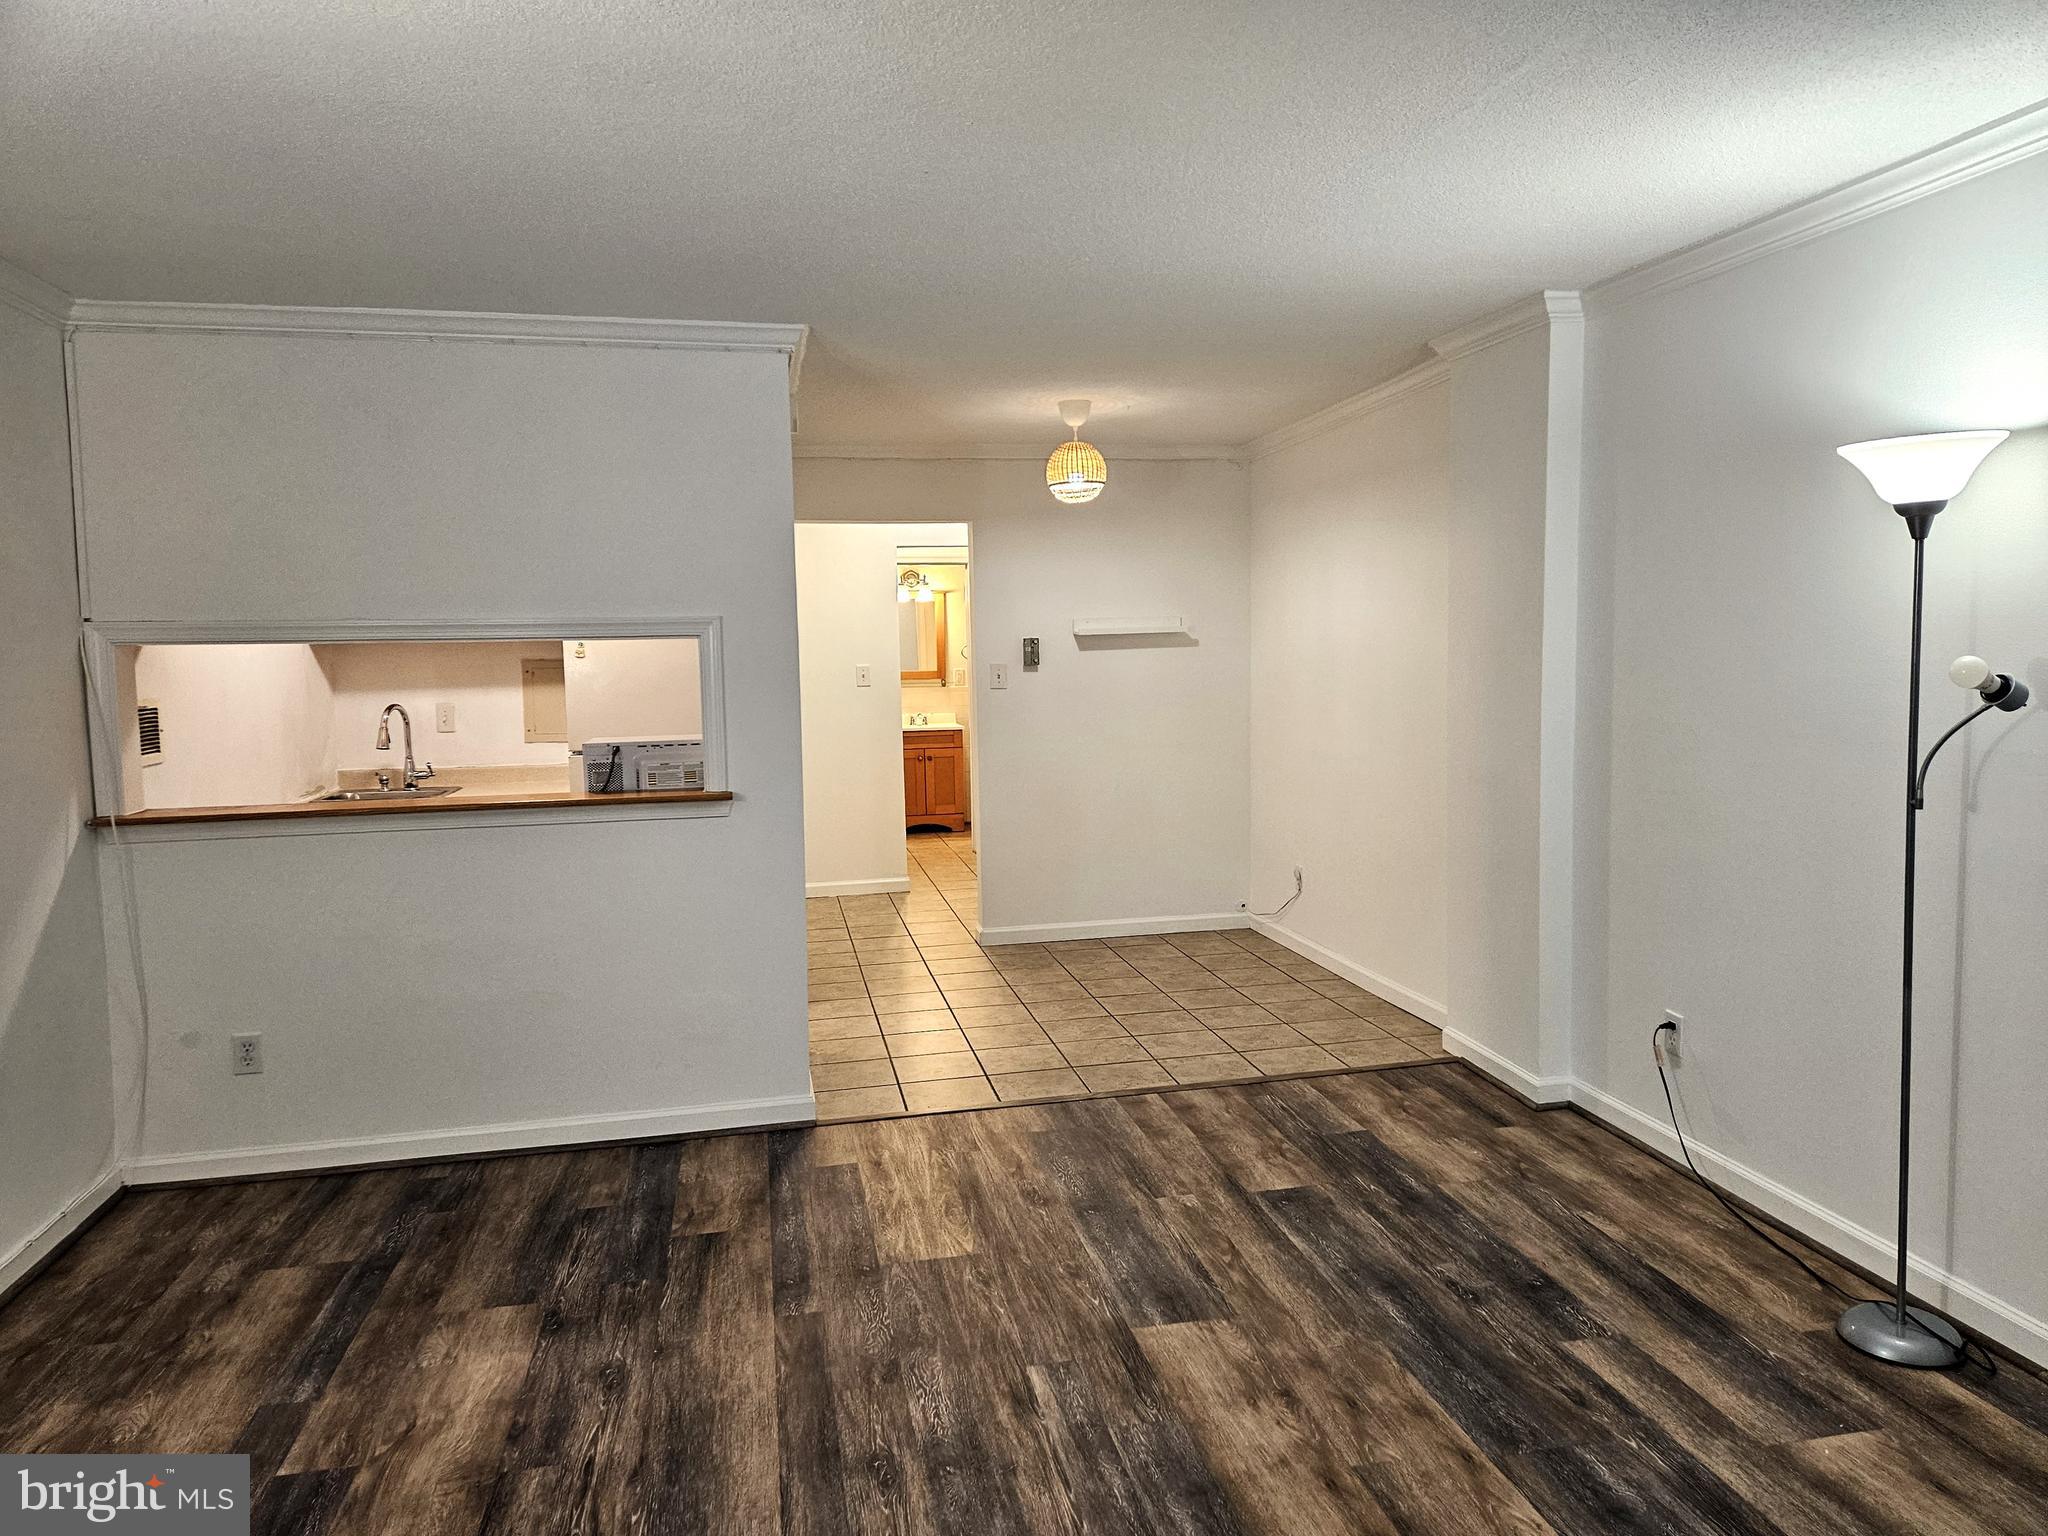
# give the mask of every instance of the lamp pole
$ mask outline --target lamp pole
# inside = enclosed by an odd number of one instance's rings
[[[1901,987],[1899,1155],[1895,1319],[1902,1327],[1908,1323],[1908,1241],[1910,1197],[1914,963],[1915,959],[1917,823],[1922,804],[1918,786],[1926,536],[1938,505],[1920,516],[1907,515],[1913,543],[1913,577],[1905,786],[1906,790]]]
[[[1895,1363],[1926,1368],[1945,1368],[1961,1362],[1963,1342],[1959,1333],[1941,1317],[1910,1305],[1908,1296],[1915,931],[1917,820],[1923,801],[1920,785],[1920,741],[1923,610],[1926,538],[1934,517],[1947,503],[1938,501],[1898,505],[1913,542],[1913,585],[1909,663],[1901,980],[1896,1279],[1893,1303],[1863,1302],[1851,1307],[1837,1322],[1839,1336],[1861,1351]]]

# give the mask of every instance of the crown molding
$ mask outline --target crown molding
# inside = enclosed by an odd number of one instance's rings
[[[2048,102],[2040,103],[1801,203],[1609,277],[1586,291],[1603,306],[1618,305],[1707,279],[1732,268],[1818,238],[2048,150]]]
[[[1364,391],[1344,399],[1309,416],[1254,439],[1249,446],[1251,456],[1255,461],[1308,441],[1380,411],[1405,398],[1447,381],[1450,372],[1448,363],[1442,358],[1432,358]]]
[[[366,308],[78,300],[70,304],[69,322],[75,329],[90,331],[138,330],[523,341],[651,346],[684,349],[781,352],[798,361],[808,336],[806,325]]]
[[[1555,321],[1570,322],[1583,319],[1583,303],[1577,290],[1544,290],[1429,341],[1429,347],[1447,363],[1546,326]]]
[[[1020,443],[910,444],[851,444],[797,441],[792,448],[796,459],[931,461],[984,461],[1044,463],[1054,444],[1047,442]],[[1252,455],[1249,445],[1195,444],[1104,446],[1104,454],[1111,462],[1204,461],[1246,462]]]
[[[372,337],[621,346],[689,350],[776,352],[788,356],[791,429],[796,427],[798,381],[808,337],[807,325],[367,308],[70,300],[64,324],[74,331],[175,331],[296,336]]]
[[[0,302],[38,319],[60,327],[66,325],[73,301],[70,295],[10,263],[0,260]]]

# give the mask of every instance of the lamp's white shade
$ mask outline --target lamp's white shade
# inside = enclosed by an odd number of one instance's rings
[[[2002,429],[1926,434],[1861,442],[1839,447],[1836,451],[1865,476],[1881,499],[1893,506],[1948,502],[1961,492],[1988,453],[2010,435]]]

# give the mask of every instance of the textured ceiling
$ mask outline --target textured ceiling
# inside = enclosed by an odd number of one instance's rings
[[[809,322],[801,439],[839,444],[1055,440],[1055,399],[1085,393],[1102,401],[1091,434],[1105,446],[1244,441],[1380,379],[1415,357],[1427,337],[1544,285],[1574,287],[1788,204],[2048,96],[2048,9],[2043,0],[1427,0],[1264,3],[880,0],[0,0],[0,255],[79,296]]]

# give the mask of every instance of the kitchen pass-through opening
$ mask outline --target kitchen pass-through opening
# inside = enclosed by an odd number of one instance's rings
[[[116,741],[102,811],[115,814],[264,807],[470,798],[720,788],[706,740],[705,646],[697,633],[553,637],[114,644],[99,735]]]

